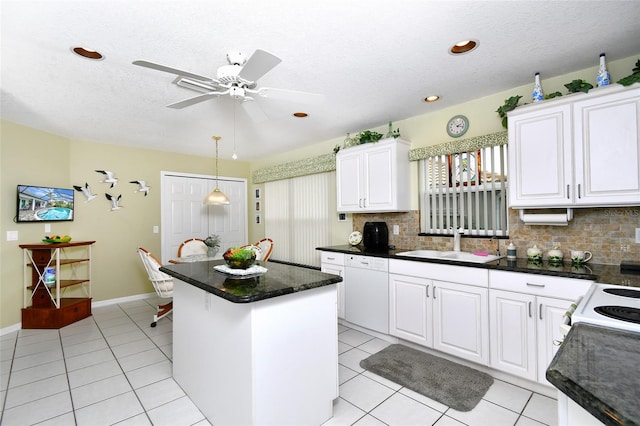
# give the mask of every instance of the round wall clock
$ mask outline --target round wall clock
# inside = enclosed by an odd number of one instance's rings
[[[449,120],[447,124],[447,132],[450,136],[455,138],[463,136],[467,131],[469,127],[469,120],[463,115],[456,115]]]

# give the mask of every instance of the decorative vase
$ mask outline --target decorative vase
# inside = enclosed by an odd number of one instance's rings
[[[610,85],[610,75],[606,67],[605,53],[601,53],[600,56],[599,70],[596,79],[596,87],[601,87]]]
[[[207,252],[207,257],[215,257],[217,254],[219,250],[219,248],[217,247],[208,247]]]
[[[532,94],[532,98],[533,102],[538,102],[543,100],[544,98],[543,90],[540,81],[540,74],[541,73],[537,72],[535,73],[534,88]]]
[[[394,136],[392,128],[392,121],[389,121],[388,126],[388,131],[386,135],[384,136],[385,140],[387,138],[393,138]]]

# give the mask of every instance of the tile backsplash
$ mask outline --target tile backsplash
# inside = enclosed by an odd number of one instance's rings
[[[640,261],[640,244],[635,243],[635,229],[640,227],[640,207],[627,207],[625,208],[604,208],[574,209],[574,219],[566,226],[546,226],[526,225],[520,221],[517,210],[509,209],[509,239],[491,240],[487,238],[477,238],[461,237],[461,247],[462,251],[488,251],[494,254],[499,244],[500,254],[506,254],[506,246],[511,242],[516,246],[518,257],[526,257],[526,249],[536,244],[542,251],[546,259],[546,252],[557,246],[564,254],[566,260],[570,257],[569,250],[587,250],[593,253],[592,263],[617,265],[623,260],[631,260]],[[353,214],[353,229],[362,231],[366,221],[386,221],[389,228],[389,244],[406,250],[423,249],[453,250],[453,240],[452,236],[419,236],[420,228],[419,211],[413,211],[404,213]],[[400,230],[399,235],[393,235],[393,225],[398,225]]]

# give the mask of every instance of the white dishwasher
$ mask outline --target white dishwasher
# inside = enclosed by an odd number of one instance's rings
[[[345,319],[350,323],[383,333],[388,334],[389,330],[389,321],[388,317],[389,303],[388,278],[388,259],[384,258],[358,255],[345,255]]]

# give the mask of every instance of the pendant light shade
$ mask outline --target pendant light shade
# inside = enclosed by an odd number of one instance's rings
[[[228,197],[219,189],[218,184],[218,141],[222,138],[219,136],[212,136],[216,143],[215,171],[216,175],[216,186],[214,190],[205,197],[202,204],[209,205],[226,205],[230,204]]]

